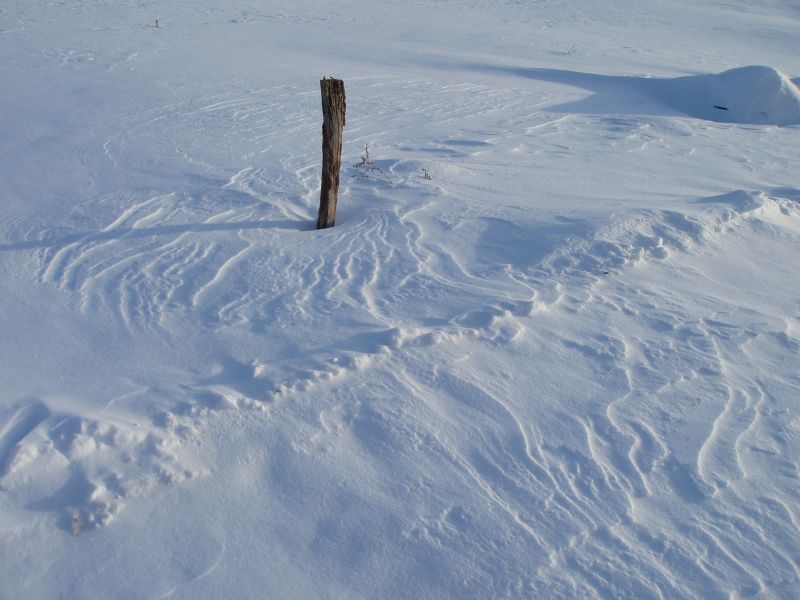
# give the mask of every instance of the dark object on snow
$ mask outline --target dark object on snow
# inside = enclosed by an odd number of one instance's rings
[[[715,105],[712,107],[719,110],[723,110],[726,111],[729,109],[723,106]]]
[[[316,228],[320,229],[333,227],[335,220],[341,160],[342,138],[342,131],[345,125],[345,88],[342,80],[326,77],[320,81],[321,89],[323,117],[323,141],[322,145],[323,155],[322,174],[319,211]]]

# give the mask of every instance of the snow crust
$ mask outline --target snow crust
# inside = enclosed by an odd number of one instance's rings
[[[799,117],[800,17],[793,2],[542,2],[421,0],[367,4],[345,0],[139,2],[6,0],[0,14],[0,279],[0,598],[791,598],[800,586],[800,360],[800,164]],[[320,173],[319,79],[326,74],[345,79],[348,112],[337,226],[314,232]],[[384,178],[352,177],[365,145]]]

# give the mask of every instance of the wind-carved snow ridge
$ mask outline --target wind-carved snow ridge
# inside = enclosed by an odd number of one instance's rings
[[[483,305],[455,313],[435,325],[413,324],[372,330],[307,354],[308,369],[279,386],[273,402],[285,398],[319,411],[320,431],[295,446],[304,457],[334,451],[340,444],[355,443],[379,473],[387,462],[423,461],[434,474],[445,466],[470,484],[481,501],[452,502],[436,514],[421,514],[403,530],[403,538],[416,547],[457,547],[480,556],[480,544],[491,545],[495,537],[480,524],[487,521],[522,560],[506,564],[503,581],[517,589],[583,594],[648,597],[666,594],[695,597],[699,580],[705,590],[737,589],[755,594],[787,589],[796,578],[797,514],[784,500],[792,492],[794,447],[788,447],[780,417],[770,405],[771,390],[796,387],[790,365],[769,366],[769,356],[800,350],[796,324],[770,316],[768,306],[749,310],[702,293],[702,268],[709,268],[733,246],[798,235],[798,191],[784,189],[765,192],[737,191],[696,202],[693,212],[645,211],[624,215],[542,258],[530,271],[496,270],[531,290],[530,299],[509,300],[499,285],[482,287],[473,272],[415,226],[424,208],[376,214],[360,221],[371,252],[362,254],[357,244],[333,263],[316,264],[308,299],[368,307],[376,320],[389,317],[380,290],[446,286],[453,269],[477,288],[468,300],[483,299]],[[417,266],[398,269],[398,284],[387,285],[381,267],[393,242],[406,239]],[[593,382],[588,389],[555,395],[566,405],[523,402],[535,390],[570,385],[571,378]],[[409,399],[383,404],[372,386],[386,378]],[[537,365],[531,390],[515,390],[516,379],[530,363]],[[356,397],[366,394],[371,401],[337,405],[333,399],[353,388]],[[697,289],[696,306],[685,306],[686,291],[674,287]],[[740,368],[748,356],[759,357],[751,370]],[[429,346],[436,345],[438,360],[430,360]],[[492,354],[498,348],[515,348],[513,353]],[[490,390],[481,381],[497,382]],[[535,567],[536,579],[525,577]]]
[[[794,454],[794,442],[779,452],[777,439],[786,440],[780,419],[770,411],[770,390],[797,389],[796,378],[788,365],[757,364],[751,370],[740,367],[749,356],[768,357],[752,350],[774,347],[778,357],[798,351],[800,340],[788,322],[771,317],[769,307],[748,310],[704,294],[699,270],[757,236],[763,245],[787,235],[797,239],[799,216],[797,190],[782,189],[767,193],[739,191],[699,201],[702,211],[690,217],[670,212],[649,213],[598,231],[598,239],[578,243],[585,252],[560,251],[549,261],[548,273],[559,280],[545,306],[556,314],[565,310],[591,323],[571,335],[547,328],[547,312],[539,325],[571,352],[595,364],[597,408],[583,407],[574,429],[585,431],[586,449],[573,457],[589,471],[593,492],[587,496],[620,495],[629,510],[608,515],[594,514],[594,524],[570,542],[571,551],[561,550],[554,565],[555,575],[570,570],[599,594],[608,590],[616,569],[628,571],[623,565],[612,566],[603,578],[577,566],[599,554],[609,558],[624,547],[635,556],[636,572],[650,572],[651,582],[640,582],[643,589],[689,594],[680,581],[705,579],[709,586],[724,586],[729,579],[734,588],[760,594],[771,588],[782,589],[798,575],[795,563],[797,516],[781,499],[792,485],[794,466],[783,456]],[[695,317],[705,310],[681,305],[684,293],[649,278],[663,268],[675,287],[697,287],[697,305],[710,312],[704,319]],[[668,511],[662,501],[670,496],[686,507],[686,514]],[[770,557],[771,572],[752,568],[760,552]],[[658,416],[665,404],[676,412],[672,422]],[[714,520],[717,514],[729,514],[730,526],[726,528]],[[543,456],[552,456],[555,448],[539,448]],[[607,333],[589,333],[602,322]],[[749,270],[749,265],[730,265],[731,269]],[[675,537],[678,531],[689,531],[689,538]],[[649,563],[649,556],[670,558]],[[575,286],[582,278],[587,287]]]
[[[363,370],[399,351],[473,338],[496,343],[512,343],[528,326],[526,318],[555,307],[578,314],[593,297],[595,285],[629,268],[643,265],[652,260],[664,260],[678,253],[685,255],[741,225],[744,219],[761,221],[766,215],[790,216],[794,214],[794,201],[753,192],[738,191],[721,197],[702,201],[701,205],[721,205],[692,216],[674,211],[641,211],[600,228],[589,239],[577,238],[545,258],[527,274],[511,269],[507,271],[512,281],[523,284],[530,292],[530,298],[510,297],[485,288],[481,292],[485,305],[452,314],[440,324],[429,326],[413,323],[373,330],[313,351],[307,355],[308,367],[289,379],[277,383],[272,398],[308,391],[318,384],[337,381],[351,373]],[[406,285],[423,271],[406,275],[397,289],[380,280],[381,257],[391,255],[391,244],[387,238],[390,220],[378,230],[383,251],[375,243],[349,242],[349,251],[340,253],[330,266],[319,263],[313,267],[314,277],[302,300],[307,304],[320,286],[325,290],[324,299],[329,302],[341,292],[346,303],[366,307],[374,319],[386,322],[389,318],[380,307],[389,300],[380,298],[390,287],[395,294],[402,294]],[[430,262],[441,249],[428,248],[415,242],[414,253],[421,263]],[[355,272],[354,265],[363,265],[362,253],[369,248],[369,274]],[[411,221],[416,208],[393,226],[402,228],[403,221]],[[447,285],[447,279],[437,275],[440,284]],[[461,276],[475,277],[465,268]]]
[[[291,394],[308,392],[320,383],[333,382],[373,366],[377,361],[390,360],[393,354],[404,349],[432,347],[465,338],[478,338],[497,343],[511,343],[523,328],[518,318],[528,316],[533,313],[534,303],[531,299],[512,302],[499,301],[495,304],[464,313],[453,318],[448,326],[393,328],[361,335],[350,340],[358,350],[337,350],[321,352],[317,363],[276,387],[272,399]]]
[[[561,287],[561,280],[593,282],[648,260],[664,260],[678,253],[690,253],[697,247],[716,240],[723,235],[732,233],[745,222],[769,223],[793,230],[796,226],[797,201],[795,189],[780,189],[770,192],[754,192],[739,190],[716,197],[701,199],[695,203],[703,211],[681,212],[666,210],[639,210],[633,213],[612,218],[611,223],[600,227],[588,238],[577,237],[569,240],[563,246],[544,258],[530,273],[544,288]],[[553,278],[557,283],[546,283]]]
[[[257,211],[261,202],[257,192],[247,189],[245,179],[258,179],[258,171],[244,170],[202,198],[199,207],[194,199],[175,193],[132,203],[110,224],[95,232],[48,236],[40,242],[31,242],[30,247],[38,247],[42,260],[40,279],[76,295],[81,311],[90,312],[105,309],[117,313],[129,328],[158,326],[170,311],[186,311],[196,305],[236,262],[245,256],[258,232],[304,228],[305,224],[294,215],[289,218],[265,218]]]
[[[5,425],[0,433],[0,489],[28,510],[55,514],[59,527],[76,535],[110,523],[121,511],[128,500],[147,496],[160,486],[182,481],[201,474],[185,457],[179,458],[179,446],[193,434],[191,425],[179,423],[165,423],[154,429],[106,414],[90,415],[69,412],[70,400],[65,398],[29,398],[6,408],[3,418]]]
[[[545,257],[530,273],[508,272],[530,287],[536,298],[525,305],[507,306],[502,316],[485,309],[462,313],[437,330],[438,360],[431,361],[421,345],[430,332],[403,333],[397,329],[377,334],[375,352],[358,353],[375,373],[336,385],[349,369],[337,373],[327,394],[312,393],[316,400],[355,385],[367,395],[371,381],[389,377],[410,399],[392,410],[373,399],[369,409],[341,406],[320,412],[323,431],[302,447],[305,453],[352,438],[363,443],[380,470],[383,447],[404,448],[434,469],[447,465],[472,485],[484,503],[452,504],[437,515],[422,515],[403,532],[411,542],[438,546],[491,544],[493,537],[479,525],[489,517],[506,543],[531,562],[508,563],[504,581],[515,588],[567,594],[654,597],[666,594],[698,598],[698,580],[705,591],[734,589],[753,594],[789,589],[797,576],[797,514],[784,500],[794,485],[794,441],[788,441],[780,415],[771,406],[770,393],[798,388],[791,364],[769,365],[769,356],[785,356],[800,349],[795,326],[770,314],[770,305],[747,309],[704,292],[702,269],[760,238],[767,256],[786,234],[796,239],[799,215],[797,190],[784,189],[765,192],[737,191],[696,202],[696,212],[645,211],[623,216]],[[306,392],[326,383],[311,376],[289,391]],[[422,415],[413,425],[398,421],[391,410]],[[750,264],[731,265],[758,279]],[[498,346],[515,350],[498,356],[489,350]],[[583,382],[587,389],[570,389],[572,379]],[[741,368],[749,359],[758,358],[752,369]],[[536,564],[536,579],[524,578]],[[497,337],[506,325],[513,335]],[[546,402],[554,394],[563,405]],[[402,451],[391,454],[402,463]],[[490,390],[481,381],[496,382]]]

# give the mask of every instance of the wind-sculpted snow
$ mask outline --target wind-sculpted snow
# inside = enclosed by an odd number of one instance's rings
[[[130,327],[168,326],[172,311],[193,313],[222,327],[265,323],[267,298],[275,335],[296,309],[315,328],[322,319],[367,317],[372,323],[309,346],[302,359],[254,357],[248,364],[231,359],[214,374],[168,392],[180,401],[153,420],[155,431],[76,416],[51,416],[58,402],[21,405],[4,431],[4,489],[32,510],[54,511],[63,527],[84,530],[109,521],[127,501],[161,484],[203,474],[180,466],[174,449],[232,411],[250,415],[261,428],[313,427],[315,413],[322,428],[296,449],[313,463],[361,460],[360,472],[373,475],[349,483],[355,495],[391,485],[390,473],[403,472],[402,480],[450,481],[458,501],[442,507],[440,516],[408,513],[402,545],[410,570],[434,547],[439,558],[457,550],[476,560],[503,538],[503,570],[472,564],[474,584],[497,593],[608,594],[645,597],[666,593],[694,597],[696,590],[787,591],[796,577],[794,519],[788,504],[794,482],[792,453],[770,401],[797,385],[790,366],[773,363],[774,357],[800,349],[796,326],[770,315],[769,305],[745,309],[717,298],[698,296],[686,304],[702,273],[734,248],[758,239],[764,255],[780,248],[781,236],[797,234],[800,215],[790,189],[783,196],[741,191],[699,201],[697,212],[640,211],[596,229],[570,222],[571,242],[544,252],[525,268],[512,250],[519,226],[495,217],[482,226],[485,245],[500,231],[519,270],[492,270],[475,261],[481,279],[448,255],[442,242],[421,237],[432,204],[405,213],[387,203],[356,222],[316,236],[333,253],[329,261],[294,249],[293,268],[278,262],[269,287],[252,287],[233,305],[215,289],[239,289],[238,272],[252,273],[252,260],[265,260],[253,244],[213,260],[208,252],[198,262],[217,260],[221,267],[198,279],[156,315],[125,319]],[[467,592],[438,558],[427,568],[451,593]],[[413,487],[395,492],[411,506],[427,506],[437,496]],[[397,310],[422,288],[431,305],[413,315]],[[351,540],[361,517],[351,513],[336,530],[337,539]],[[392,544],[371,536],[358,541],[378,554]],[[466,281],[457,300],[447,290]],[[287,413],[298,400],[304,417]],[[759,274],[739,265],[757,284]],[[512,282],[517,291],[511,295],[501,290]],[[281,299],[275,289],[296,290]],[[283,494],[305,493],[290,486]],[[285,235],[313,235],[288,229]]]
[[[790,78],[773,67],[763,66],[749,66],[733,69],[717,74],[704,74],[673,78],[661,78],[596,74],[546,68],[533,68],[479,65],[466,65],[471,70],[482,72],[511,74],[521,77],[581,88],[593,92],[588,98],[549,108],[555,112],[602,114],[665,115],[672,109],[693,117],[717,122],[730,123],[788,126],[800,123],[800,89]]]
[[[0,332],[0,557],[3,597],[139,597],[657,598],[792,597],[799,582],[798,414],[800,200],[794,83],[772,67],[729,68],[754,61],[798,70],[790,9],[784,4],[706,6],[627,3],[414,2],[361,5],[237,1],[218,6],[201,1],[166,7],[84,2],[49,5],[15,2],[0,10],[0,47],[16,58],[3,72],[16,87],[0,99],[4,136],[0,136]],[[319,179],[319,77],[327,73],[345,78],[348,106],[340,202],[335,228],[314,231]],[[366,148],[384,177],[369,178],[352,168]]]
[[[800,122],[800,89],[784,74],[774,68],[765,66],[747,66],[726,71],[720,74],[679,78],[673,87],[662,86],[665,102],[691,115],[715,121],[748,124],[796,125]]]

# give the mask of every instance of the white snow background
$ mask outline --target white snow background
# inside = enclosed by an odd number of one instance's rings
[[[0,598],[796,598],[800,587],[800,137],[800,10],[796,1],[581,0],[221,1],[2,0],[0,21]],[[315,232],[321,155],[319,79],[326,74],[345,79],[348,111],[337,224]],[[366,147],[385,179],[354,178],[353,168]]]

